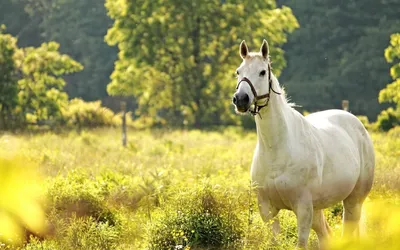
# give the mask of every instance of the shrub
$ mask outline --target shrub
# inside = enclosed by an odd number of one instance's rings
[[[376,125],[380,130],[387,131],[396,126],[400,125],[400,108],[396,109],[396,110],[392,108],[388,108],[387,110],[384,110],[378,115]]]
[[[49,207],[53,209],[55,213],[63,218],[70,218],[74,216],[81,217],[90,217],[99,222],[103,222],[112,225],[116,225],[116,219],[114,215],[106,205],[102,197],[98,194],[99,190],[95,190],[86,180],[84,175],[71,174],[66,178],[58,178],[49,186],[48,193]]]
[[[368,129],[369,127],[370,129],[370,125],[369,120],[367,116],[357,116],[357,117],[364,126],[364,127]]]
[[[54,241],[42,241],[36,238],[32,237],[29,243],[25,245],[24,250],[51,250],[60,249],[57,247],[57,243]]]
[[[398,126],[391,128],[388,132],[388,136],[391,138],[400,138],[400,126]]]
[[[214,249],[236,249],[240,244],[244,234],[241,228],[240,219],[235,215],[233,210],[227,207],[226,208],[227,200],[226,194],[206,186],[200,190],[190,191],[178,202],[174,204],[176,206],[166,210],[159,220],[150,230],[149,249],[183,249],[187,247]]]
[[[65,237],[62,241],[63,249],[84,249],[91,250],[100,249],[104,250],[111,249],[115,249],[118,243],[119,237],[119,232],[117,228],[106,223],[98,223],[91,218],[75,218],[67,229]]]
[[[101,101],[87,102],[77,98],[75,98],[69,102],[68,107],[63,110],[63,116],[67,124],[80,127],[93,127],[110,126],[114,125],[113,118],[114,120],[115,114],[110,109],[101,106]]]
[[[65,224],[62,233],[58,235],[57,239],[41,241],[36,238],[31,238],[30,242],[23,248],[26,250],[37,250],[76,249],[95,250],[99,249],[106,250],[116,249],[120,236],[120,229],[107,223],[97,222],[91,218],[81,218],[73,217],[69,224]]]

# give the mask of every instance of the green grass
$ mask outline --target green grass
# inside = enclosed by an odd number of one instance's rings
[[[255,195],[251,190],[249,171],[257,134],[236,128],[227,128],[219,131],[190,131],[166,130],[130,131],[128,135],[128,148],[121,147],[120,130],[108,129],[85,131],[79,135],[74,132],[58,134],[50,133],[6,136],[19,143],[17,149],[29,161],[37,163],[43,178],[43,205],[48,222],[45,240],[32,239],[25,249],[182,249],[186,246],[191,249],[266,249],[269,244],[270,234],[269,227],[262,222],[258,212]],[[376,151],[376,170],[374,187],[367,202],[383,201],[391,207],[396,208],[400,207],[400,133],[398,129],[387,134],[377,132],[372,135]],[[296,221],[292,212],[282,210],[280,214],[282,230],[275,249],[289,249],[294,247],[296,242]],[[339,205],[325,210],[335,238],[341,235],[341,209]],[[393,238],[389,230],[386,238],[379,236],[373,220],[367,221],[372,210],[366,211],[365,234],[375,241],[374,246]],[[316,237],[313,232],[310,238],[311,247],[316,245]],[[11,150],[0,145],[1,152]],[[390,219],[384,217],[382,227]]]

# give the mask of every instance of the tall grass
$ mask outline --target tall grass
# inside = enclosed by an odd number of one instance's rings
[[[121,147],[119,129],[103,129],[84,131],[79,135],[73,132],[60,134],[49,133],[41,134],[28,134],[13,136],[20,141],[19,152],[29,161],[37,163],[41,174],[45,180],[42,184],[43,196],[48,227],[43,240],[31,239],[24,249],[264,249],[271,244],[269,227],[262,222],[259,215],[255,195],[251,190],[249,170],[257,134],[236,128],[227,128],[220,131],[143,130],[129,132],[128,137],[129,142],[126,148]],[[380,133],[373,134],[377,158],[375,183],[364,213],[365,234],[369,240],[362,241],[368,246],[381,249],[400,243],[396,228],[400,203],[400,132],[394,130],[388,134]],[[274,249],[289,249],[294,247],[297,239],[295,217],[290,211],[281,211],[280,216],[282,230]],[[341,233],[341,208],[340,204],[325,211],[333,230],[333,248],[343,249],[354,244],[337,240]],[[316,237],[313,232],[310,239],[310,246],[316,246]],[[8,151],[4,145],[0,145],[0,151]],[[384,208],[385,213],[374,213]]]

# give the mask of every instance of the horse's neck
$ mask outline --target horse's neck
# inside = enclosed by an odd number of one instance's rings
[[[260,145],[261,146],[269,150],[273,150],[279,148],[279,146],[287,142],[287,139],[293,123],[296,118],[295,112],[289,105],[286,101],[284,96],[276,94],[272,92],[270,94],[271,96],[269,102],[268,107],[261,109],[260,114],[256,116],[256,123],[258,140]],[[280,91],[279,84],[275,77],[273,79],[273,88]]]

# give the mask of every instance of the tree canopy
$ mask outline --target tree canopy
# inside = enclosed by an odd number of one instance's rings
[[[56,120],[61,118],[61,109],[67,105],[68,97],[63,88],[65,84],[64,75],[80,71],[84,68],[82,65],[66,55],[59,53],[59,44],[55,42],[44,43],[38,48],[32,47],[18,48],[16,44],[18,39],[8,34],[4,34],[4,28],[0,35],[0,128],[4,129],[16,124],[23,126],[26,120]]]
[[[391,35],[390,45],[385,51],[385,57],[388,63],[394,63],[390,70],[390,74],[394,82],[389,84],[383,89],[379,92],[379,102],[391,102],[396,104],[400,110],[400,33],[395,34]]]
[[[68,54],[72,58],[80,62],[86,69],[65,78],[67,82],[65,88],[70,98],[81,97],[87,100],[94,100],[101,99],[107,96],[106,90],[106,86],[109,82],[109,77],[112,72],[117,54],[116,48],[108,46],[104,40],[107,29],[111,24],[111,19],[107,16],[104,4],[104,0],[42,0],[38,1],[26,0],[2,0],[0,4],[0,24],[4,23],[7,27],[8,32],[18,38],[18,45],[22,47],[32,46],[36,47],[45,42],[54,41],[60,44],[59,52]]]
[[[294,101],[310,111],[314,111],[332,108],[340,108],[341,100],[346,99],[350,101],[350,112],[366,115],[373,120],[382,108],[377,99],[378,93],[387,83],[390,79],[388,72],[389,68],[382,53],[389,43],[389,35],[399,30],[400,22],[398,11],[400,7],[400,1],[396,0],[388,1],[371,1],[365,0],[357,1],[353,0],[342,2],[331,0],[326,1],[316,0],[294,0],[290,1],[277,1],[281,4],[289,5],[298,19],[301,28],[297,30],[289,37],[289,41],[284,47],[289,64],[282,74],[281,83],[287,86],[287,91]]]
[[[16,38],[15,38],[8,34],[2,34],[6,27],[2,26],[0,28],[0,128],[4,128],[8,125],[6,121],[10,119],[10,115],[17,105],[18,103],[18,99],[17,68],[15,60],[15,54],[17,49],[16,42]]]
[[[177,125],[182,124],[210,125],[215,124],[232,123],[233,118],[230,97],[234,91],[235,82],[233,78],[235,69],[240,63],[238,48],[240,41],[245,38],[258,49],[263,38],[267,38],[271,46],[274,63],[274,72],[278,75],[285,65],[281,46],[286,40],[287,34],[299,26],[289,7],[276,8],[274,1],[191,1],[189,5],[177,0],[159,1],[119,1],[107,0],[106,5],[110,17],[115,20],[105,39],[111,45],[117,45],[120,51],[108,90],[110,94],[121,95],[135,95],[139,104],[138,113],[142,116],[159,118],[153,122],[166,122]]]

